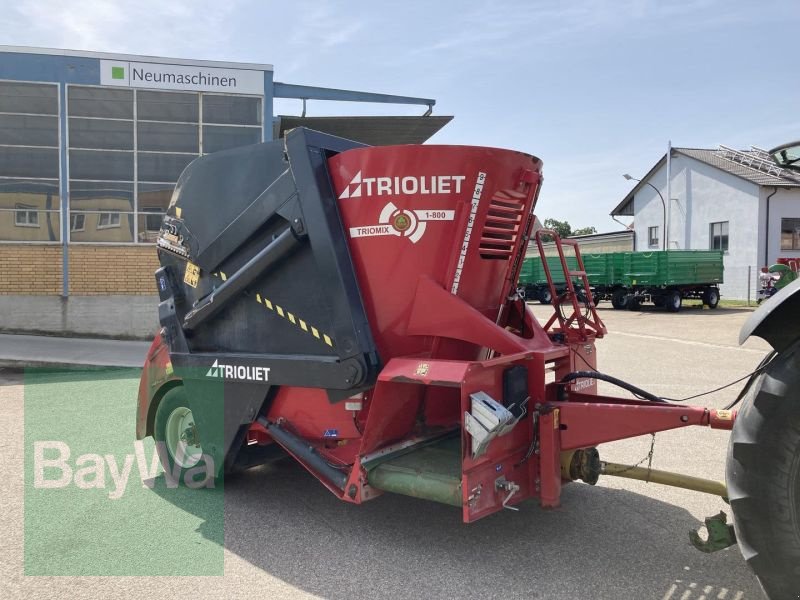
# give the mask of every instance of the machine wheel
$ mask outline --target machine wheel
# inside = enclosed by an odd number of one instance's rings
[[[629,310],[635,311],[640,309],[641,301],[636,297],[629,294],[626,306]]]
[[[542,288],[538,293],[538,299],[541,304],[546,305],[552,303],[552,296],[550,290],[547,288]]]
[[[682,304],[682,297],[680,292],[676,290],[668,291],[663,297],[664,299],[664,305],[666,309],[670,312],[677,312],[681,310]]]
[[[626,291],[622,289],[618,289],[613,292],[611,299],[611,302],[614,309],[621,310],[627,307],[628,299],[628,295]]]
[[[765,373],[757,376],[743,402],[730,439],[726,469],[726,476],[730,502],[734,517],[734,524],[741,552],[755,573],[770,599],[796,598],[800,589],[800,342],[774,360]]]
[[[156,442],[156,448],[163,468],[181,482],[185,481],[185,475],[188,470],[197,468],[196,473],[204,472],[205,461],[198,433],[195,427],[193,415],[186,399],[186,393],[183,387],[177,387],[168,391],[161,400],[157,408],[154,425],[154,438]],[[200,487],[201,482],[194,487]]]
[[[707,288],[703,294],[703,303],[709,306],[710,309],[714,309],[718,306],[720,298],[719,290],[716,288]]]

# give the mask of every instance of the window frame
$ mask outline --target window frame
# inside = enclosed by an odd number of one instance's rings
[[[800,251],[800,217],[781,217],[780,232],[780,251]],[[791,247],[785,247],[783,242],[784,222],[786,221],[793,221],[797,224],[793,227],[792,238],[792,242]]]
[[[725,253],[729,252],[730,242],[730,228],[729,221],[721,221],[717,222],[709,222],[709,250],[719,250]],[[719,234],[715,234],[714,231],[715,226],[720,226]],[[715,239],[719,237],[719,247],[715,247]]]
[[[64,191],[61,186],[62,174],[62,162],[60,158],[60,149],[62,145],[61,118],[62,106],[60,90],[60,84],[56,82],[48,82],[26,81],[16,79],[0,78],[0,83],[32,85],[55,88],[56,108],[56,113],[42,113],[11,111],[2,111],[7,115],[56,117],[57,145],[53,146],[9,144],[4,144],[3,147],[26,148],[44,148],[55,149],[59,155],[57,177],[17,176],[1,176],[0,180],[35,181],[57,182],[59,209],[54,210],[36,209],[38,222],[38,212],[52,213],[50,212],[61,213],[61,207],[64,200]],[[57,232],[57,240],[20,240],[0,239],[0,244],[38,244],[59,245],[63,243],[60,227]],[[15,211],[15,226],[36,228],[41,226],[41,221],[36,225],[16,225],[16,209],[3,209],[3,212]]]
[[[168,154],[190,156],[195,158],[206,155],[203,145],[203,127],[235,127],[255,129],[259,130],[258,142],[265,141],[266,98],[264,94],[248,94],[198,91],[194,90],[160,90],[140,88],[132,88],[131,101],[133,105],[132,118],[95,117],[79,115],[70,115],[69,106],[69,96],[71,87],[88,88],[107,88],[111,86],[92,84],[65,83],[66,106],[65,117],[68,123],[69,118],[82,119],[118,120],[131,122],[133,127],[134,145],[133,150],[74,148],[70,147],[68,126],[65,147],[67,155],[67,182],[73,179],[80,181],[95,181],[70,177],[69,162],[69,150],[92,150],[100,152],[132,152],[134,162],[134,172],[131,180],[120,180],[114,182],[133,185],[133,208],[131,212],[121,211],[130,215],[133,220],[133,241],[118,242],[96,241],[74,241],[68,236],[67,241],[71,244],[134,245],[155,243],[143,240],[140,234],[155,233],[149,230],[139,231],[139,217],[144,216],[146,221],[149,211],[139,207],[139,188],[141,184],[161,184],[175,186],[176,181],[158,181],[142,179],[139,175],[139,156],[149,154]],[[187,124],[197,126],[198,142],[198,153],[139,149],[138,138],[138,123]],[[193,95],[198,104],[198,118],[197,122],[174,120],[138,119],[138,93],[154,91],[172,94]],[[261,125],[206,123],[203,119],[203,99],[207,96],[219,96],[239,98],[256,98],[259,103]],[[67,202],[67,210],[69,215],[73,214],[71,203]],[[98,227],[102,229],[121,226],[113,224]],[[84,213],[94,211],[78,211]]]
[[[70,214],[70,232],[78,232],[85,231],[86,212],[75,212]],[[81,226],[76,228],[75,224],[78,219],[79,216],[81,220]]]
[[[98,230],[117,228],[121,227],[121,212],[117,211],[102,211],[97,213],[98,217],[96,228]],[[104,224],[102,222],[104,217],[108,217],[108,223]],[[116,223],[114,223],[114,217],[116,217]]]
[[[30,205],[22,203],[15,203],[14,213],[15,213],[14,223],[16,227],[24,227],[39,228],[41,225],[38,217],[39,209],[34,205]],[[25,216],[24,222],[20,222],[19,218],[21,214]],[[35,219],[31,220],[31,215],[35,215]]]
[[[647,234],[648,242],[648,248],[659,248],[660,244],[659,225],[653,226],[648,226],[648,236]],[[653,237],[653,233],[655,233],[655,237]]]

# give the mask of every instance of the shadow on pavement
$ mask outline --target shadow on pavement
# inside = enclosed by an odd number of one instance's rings
[[[520,512],[505,511],[469,525],[462,524],[460,512],[452,507],[388,494],[358,507],[338,500],[299,466],[288,460],[247,471],[225,482],[224,548],[273,576],[305,592],[334,599],[373,597],[420,598],[448,597],[471,598],[682,598],[686,600],[715,597],[732,599],[763,598],[736,547],[711,555],[699,553],[688,543],[688,531],[700,525],[685,509],[622,490],[576,484],[565,486],[562,509],[543,511],[533,500],[522,504]],[[204,505],[193,493],[163,495],[169,501],[179,501],[182,508],[205,520]],[[209,525],[209,534],[219,536],[218,526]]]

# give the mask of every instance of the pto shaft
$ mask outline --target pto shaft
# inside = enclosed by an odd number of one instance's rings
[[[718,496],[727,499],[727,489],[724,483],[717,481],[664,471],[601,461],[601,474],[655,483],[692,490]]]

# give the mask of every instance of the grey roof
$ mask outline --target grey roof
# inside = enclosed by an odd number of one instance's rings
[[[800,186],[800,180],[790,171],[783,169],[780,176],[724,158],[722,150],[714,149],[674,148],[676,152],[690,157],[762,186]],[[741,151],[745,154],[759,155],[751,151]]]
[[[280,134],[281,138],[290,129],[301,126],[371,145],[420,144],[426,141],[452,120],[453,116],[359,116],[313,117],[280,116]]]
[[[672,148],[673,156],[680,154],[694,159],[761,186],[800,187],[800,175],[783,168],[780,175],[761,170],[724,157],[725,152],[720,149],[680,148]],[[666,153],[659,160],[641,180],[622,200],[611,212],[611,216],[633,216],[633,199],[635,195],[645,184],[656,170],[666,163]],[[758,159],[758,153],[751,151],[739,151],[746,155],[751,154]]]

